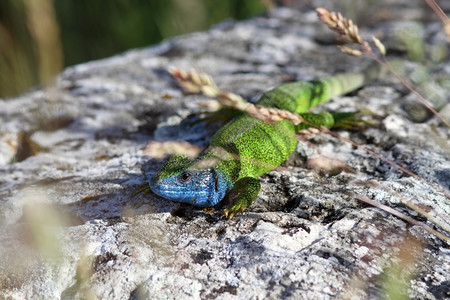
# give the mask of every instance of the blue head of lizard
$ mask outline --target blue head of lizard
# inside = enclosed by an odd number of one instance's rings
[[[184,156],[176,156],[169,159],[160,171],[150,179],[150,188],[155,194],[174,201],[186,203],[201,207],[210,207],[215,205],[222,200],[229,187],[227,181],[222,175],[220,171],[216,170],[212,167],[200,168],[196,165],[196,161],[190,160]]]

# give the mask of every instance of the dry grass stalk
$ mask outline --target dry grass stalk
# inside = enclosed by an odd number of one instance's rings
[[[310,139],[317,135],[322,133],[322,131],[320,129],[312,127],[309,128],[300,130],[297,134],[296,136],[297,140],[301,141],[305,141]]]
[[[339,140],[347,142],[360,149],[389,164],[390,165],[406,174],[427,185],[446,196],[448,198],[450,198],[449,192],[444,188],[431,184],[421,177],[411,171],[396,163],[371,150],[365,146],[357,143],[336,133],[331,131],[323,126],[322,131],[331,135],[339,139]],[[450,228],[445,222],[437,219],[412,201],[392,190],[374,181],[370,181],[371,185],[374,187],[380,187],[392,194],[400,199],[400,201],[411,209],[423,216],[433,223],[439,226],[448,233],[450,233]],[[363,200],[361,194],[354,197],[361,201],[366,202],[374,206],[381,208],[386,211],[391,213],[391,211],[384,209],[384,206],[373,205],[374,201],[369,199],[371,202],[369,203],[367,199]],[[442,234],[436,234],[435,230],[432,231],[425,227],[426,230],[444,240],[450,244],[450,238],[449,238]],[[427,225],[416,224],[423,227]],[[401,218],[409,221],[409,219],[402,217]],[[416,223],[410,222],[414,225]],[[403,213],[397,212],[399,214]]]
[[[324,8],[318,7],[320,8],[315,9],[320,20],[332,30],[339,34],[342,39],[348,43],[355,43],[360,45],[361,49],[354,49],[347,46],[337,46],[343,53],[354,56],[361,56],[365,53],[373,53],[370,45],[367,41],[363,40],[359,33],[359,30],[357,25],[353,23],[353,21],[344,17],[339,13],[331,12]],[[380,52],[384,55],[384,45],[377,39],[373,37],[373,39],[376,39],[375,45]],[[382,46],[380,50],[379,46]]]
[[[410,223],[421,227],[428,232],[438,237],[442,240],[446,242],[448,244],[450,244],[450,238],[445,235],[422,223],[388,206],[381,204],[366,197],[358,194],[351,194],[351,196],[360,201],[381,209],[393,215]]]
[[[362,40],[359,34],[359,30],[357,26],[349,19],[345,18],[339,13],[329,11],[324,8],[318,7],[316,11],[320,20],[329,27],[329,28],[337,33],[343,38],[350,42],[354,42],[360,44]]]
[[[443,28],[447,36],[450,37],[450,20],[443,10],[439,6],[436,2],[435,0],[424,0],[441,20],[443,24]]]
[[[324,8],[317,8],[316,11],[320,20],[332,30],[339,34],[344,39],[351,43],[359,44],[360,49],[354,49],[344,45],[345,46],[339,45],[338,48],[344,53],[350,55],[359,57],[363,54],[366,54],[373,59],[386,68],[411,92],[418,97],[422,104],[426,107],[448,127],[450,127],[450,123],[438,113],[428,101],[413,88],[413,86],[395,72],[395,71],[385,58],[386,51],[384,46],[381,41],[374,37],[372,37],[374,45],[382,56],[382,60],[373,52],[369,42],[363,40],[359,34],[358,27],[350,20],[345,18],[339,13],[329,11]],[[438,14],[444,22],[444,28],[450,32],[450,23],[446,15]],[[434,2],[435,5],[428,3],[432,8],[439,7],[433,0],[426,0],[430,2]]]
[[[296,124],[305,123],[302,117],[298,114],[283,110],[256,105],[250,103],[238,95],[233,93],[222,91],[217,87],[211,77],[204,73],[198,73],[194,70],[186,71],[174,68],[170,68],[169,72],[177,81],[181,88],[192,93],[201,93],[206,96],[218,99],[221,105],[225,107],[231,107],[244,112],[252,116],[265,122],[271,123],[285,120],[289,120]]]
[[[63,59],[62,48],[60,38],[60,32],[54,9],[54,0],[36,0],[32,1],[24,1],[27,18],[27,23],[31,36],[35,43],[39,72],[40,81],[46,86],[50,86],[53,82],[54,78],[62,69],[64,64]]]

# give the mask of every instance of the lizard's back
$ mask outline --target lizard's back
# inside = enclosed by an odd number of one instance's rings
[[[233,176],[234,181],[244,177],[251,177],[255,178],[275,168],[285,161],[295,150],[297,143],[295,136],[296,128],[294,124],[287,120],[274,123],[266,123],[247,115],[242,115],[232,120],[218,131],[213,137],[210,143],[210,149],[219,147],[231,153],[235,164],[239,165],[239,172]],[[298,82],[286,84],[264,93],[257,104],[262,106],[278,108],[297,113],[304,113],[310,108],[335,96],[349,92],[361,86],[366,80],[366,74],[360,73],[348,73],[324,79]],[[218,167],[220,168],[227,164],[230,160],[219,163]]]

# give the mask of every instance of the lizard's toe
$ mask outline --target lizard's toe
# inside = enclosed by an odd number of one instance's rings
[[[245,210],[245,208],[238,204],[236,204],[234,205],[228,209],[228,208],[224,210],[224,216],[229,220],[231,220],[236,214],[241,213]]]
[[[144,182],[146,183],[143,183],[139,185],[139,189],[132,195],[135,196],[141,193],[145,194],[144,195],[150,192],[151,190],[148,182]]]

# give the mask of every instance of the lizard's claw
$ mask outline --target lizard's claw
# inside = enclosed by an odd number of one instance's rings
[[[225,208],[223,215],[229,220],[231,220],[236,214],[241,213],[245,210],[245,207],[241,207],[241,205],[237,204],[236,204],[231,207],[226,209]]]
[[[203,211],[206,213],[210,214],[214,213],[214,208],[212,207],[207,207],[203,208]]]

